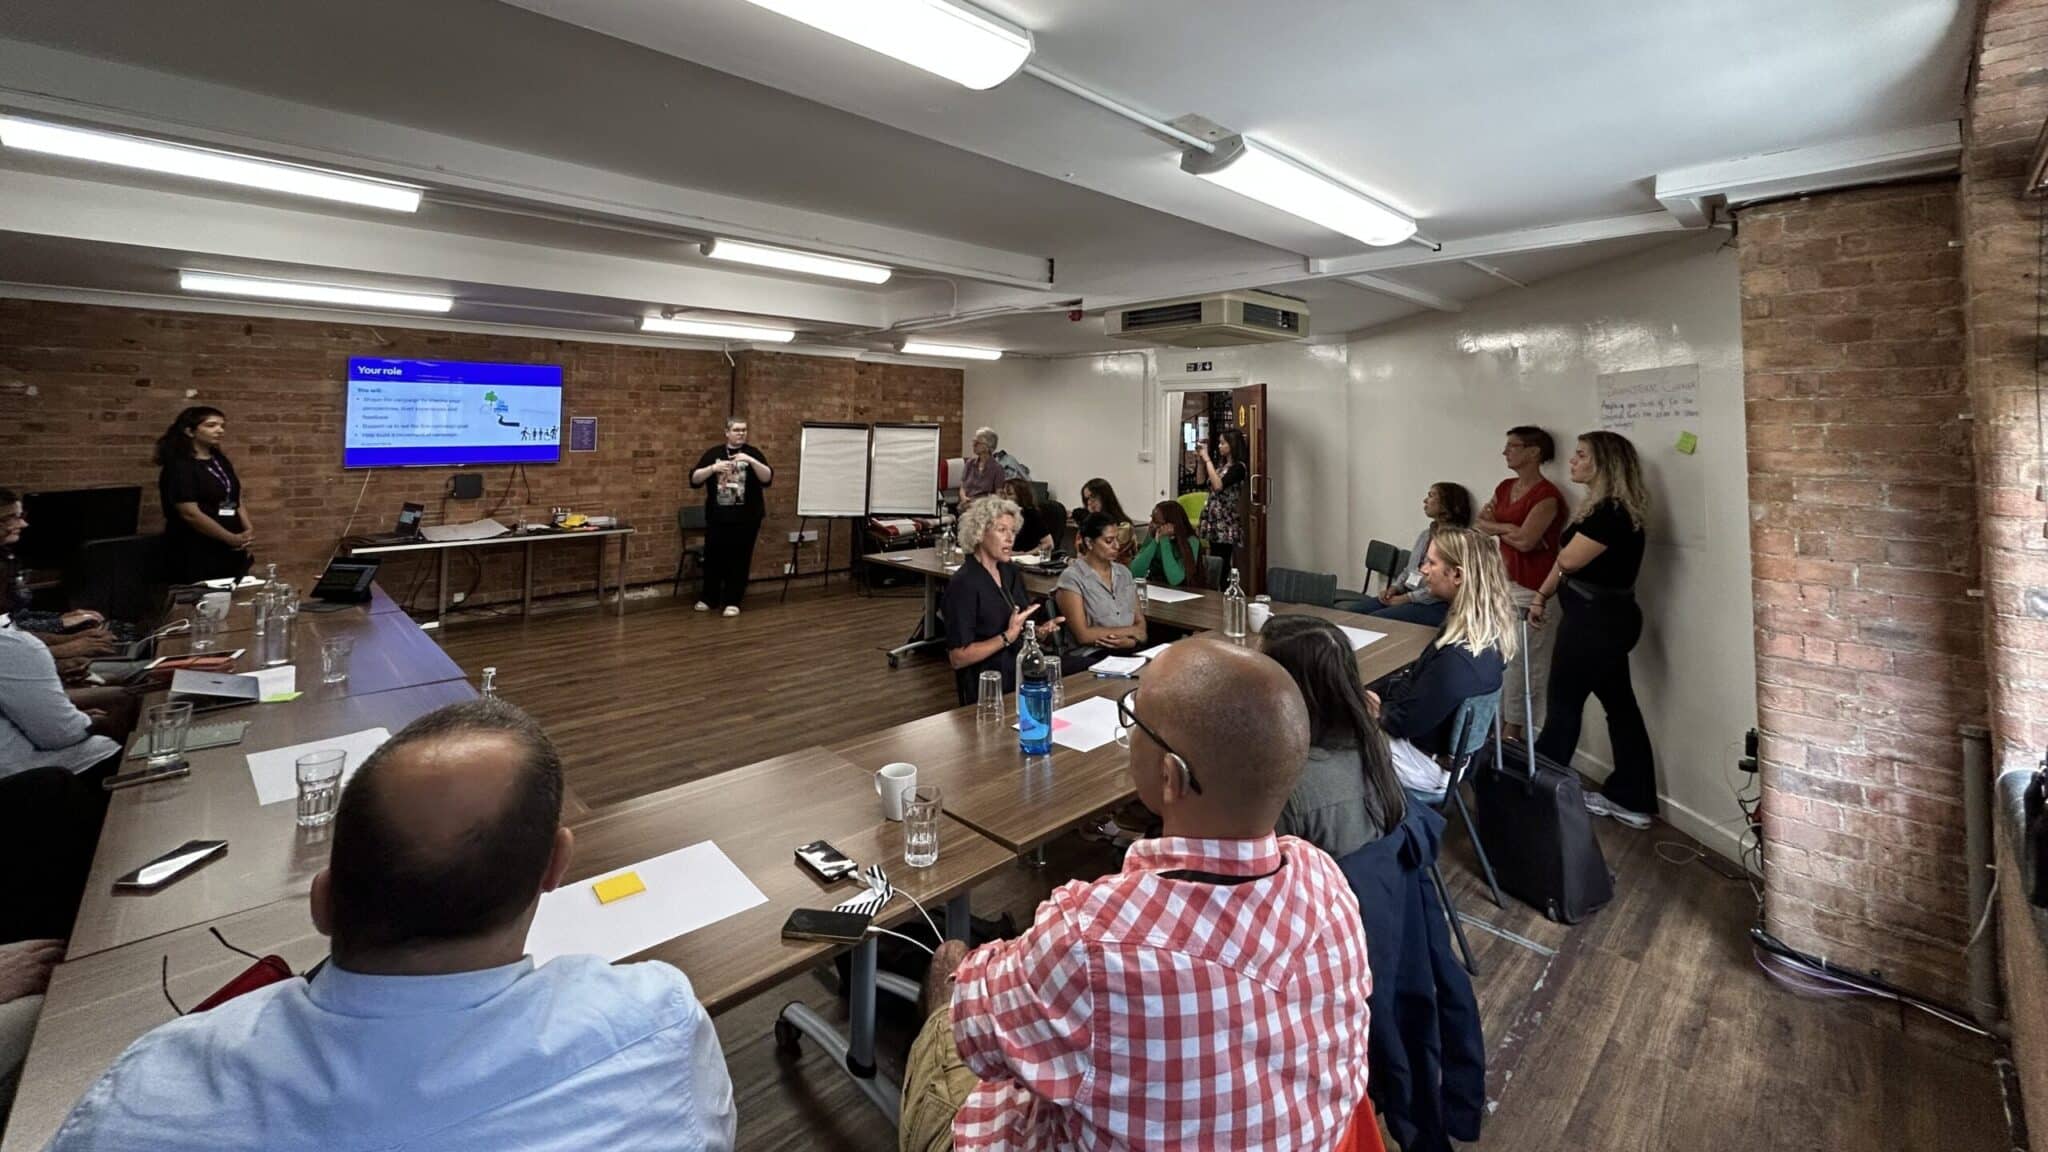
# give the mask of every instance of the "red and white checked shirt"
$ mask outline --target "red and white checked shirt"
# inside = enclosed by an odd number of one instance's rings
[[[981,1081],[957,1115],[954,1132],[957,1149],[1334,1149],[1366,1092],[1369,972],[1360,908],[1333,860],[1299,838],[1270,836],[1256,840],[1150,839],[1131,846],[1120,874],[1092,882],[1071,882],[1053,892],[1024,936],[971,952],[959,970],[951,1017],[959,1055]],[[1265,878],[1233,885],[1159,876],[1175,869]]]

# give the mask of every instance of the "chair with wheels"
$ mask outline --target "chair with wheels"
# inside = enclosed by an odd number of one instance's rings
[[[687,504],[679,509],[677,520],[679,543],[679,557],[672,585],[672,597],[680,595],[687,569],[693,561],[696,574],[701,584],[704,572],[705,545],[701,538],[707,532],[706,511],[702,504]],[[698,543],[692,544],[690,539],[693,533],[700,537]]]

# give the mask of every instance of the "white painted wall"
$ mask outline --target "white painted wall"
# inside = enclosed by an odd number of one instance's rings
[[[1190,351],[1178,349],[1070,360],[1009,360],[967,370],[964,404],[967,426],[990,425],[1066,502],[1090,475],[1110,479],[1134,515],[1161,487],[1140,446],[1159,452],[1175,427],[1162,423],[1158,395],[1168,388],[1268,383],[1273,466],[1272,563],[1336,572],[1347,587],[1360,585],[1365,544],[1375,537],[1406,545],[1421,526],[1419,499],[1430,481],[1463,482],[1481,500],[1502,476],[1498,454],[1505,428],[1525,421],[1552,429],[1566,454],[1576,433],[1598,426],[1597,377],[1604,373],[1691,363],[1700,365],[1699,454],[1679,462],[1665,442],[1637,446],[1659,463],[1684,468],[1696,486],[1683,511],[1700,523],[1689,543],[1653,538],[1639,590],[1648,624],[1632,665],[1658,757],[1666,814],[1677,826],[1728,856],[1735,854],[1741,816],[1732,794],[1742,734],[1755,717],[1738,280],[1734,254],[1714,232],[1486,299],[1462,313],[1423,316],[1372,331],[1349,343]],[[1596,706],[1588,719],[1581,757],[1596,773],[1605,771],[1608,741]],[[1212,362],[1214,371],[1190,378],[1182,370],[1193,358]]]

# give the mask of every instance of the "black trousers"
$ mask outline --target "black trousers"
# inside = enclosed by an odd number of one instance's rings
[[[35,768],[0,778],[0,877],[4,877],[9,896],[0,901],[0,944],[29,939],[63,939],[70,933],[95,850],[108,795],[98,782],[113,769],[112,760],[84,774],[57,768]]]
[[[1598,698],[1606,713],[1613,754],[1613,772],[1600,790],[1611,802],[1636,812],[1653,813],[1659,810],[1653,750],[1631,680],[1629,654],[1641,637],[1641,611],[1632,597],[1590,598],[1564,587],[1556,600],[1563,615],[1553,650],[1546,713],[1536,745],[1539,754],[1561,765],[1570,765],[1579,740],[1587,697]]]
[[[753,554],[762,521],[756,520],[721,523],[714,520],[708,524],[703,565],[703,601],[714,609],[738,605],[744,595]]]

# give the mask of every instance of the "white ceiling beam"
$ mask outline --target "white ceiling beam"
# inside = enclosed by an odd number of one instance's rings
[[[1022,288],[1048,288],[1051,267],[1044,254],[1020,253],[817,212],[691,189],[73,53],[0,38],[0,107],[211,146],[243,151],[475,194],[652,224],[696,234],[720,235]]]
[[[1362,274],[1342,278],[1344,282],[1442,312],[1461,312],[1465,306],[1462,301],[1376,275]]]
[[[1476,259],[1468,259],[1463,262],[1476,270],[1516,288],[1527,288],[1528,284],[1510,275],[1495,265]]]
[[[1660,211],[1518,230],[1444,242],[1434,250],[1412,246],[1345,257],[1309,260],[1309,278],[1330,278],[1562,248],[1608,240],[1686,230],[1683,224],[1668,213]]]
[[[1915,128],[1686,167],[1657,174],[1653,192],[1665,209],[1694,228],[1710,223],[1716,205],[1730,206],[1872,183],[1955,172],[1962,148],[1958,123],[1947,121]]]
[[[416,286],[472,284],[785,318],[798,322],[867,328],[887,323],[886,294],[817,283],[802,283],[733,270],[441,232],[423,228],[0,168],[0,230],[153,249],[165,253],[165,286],[183,254],[406,279]],[[228,265],[209,270],[257,271]]]

